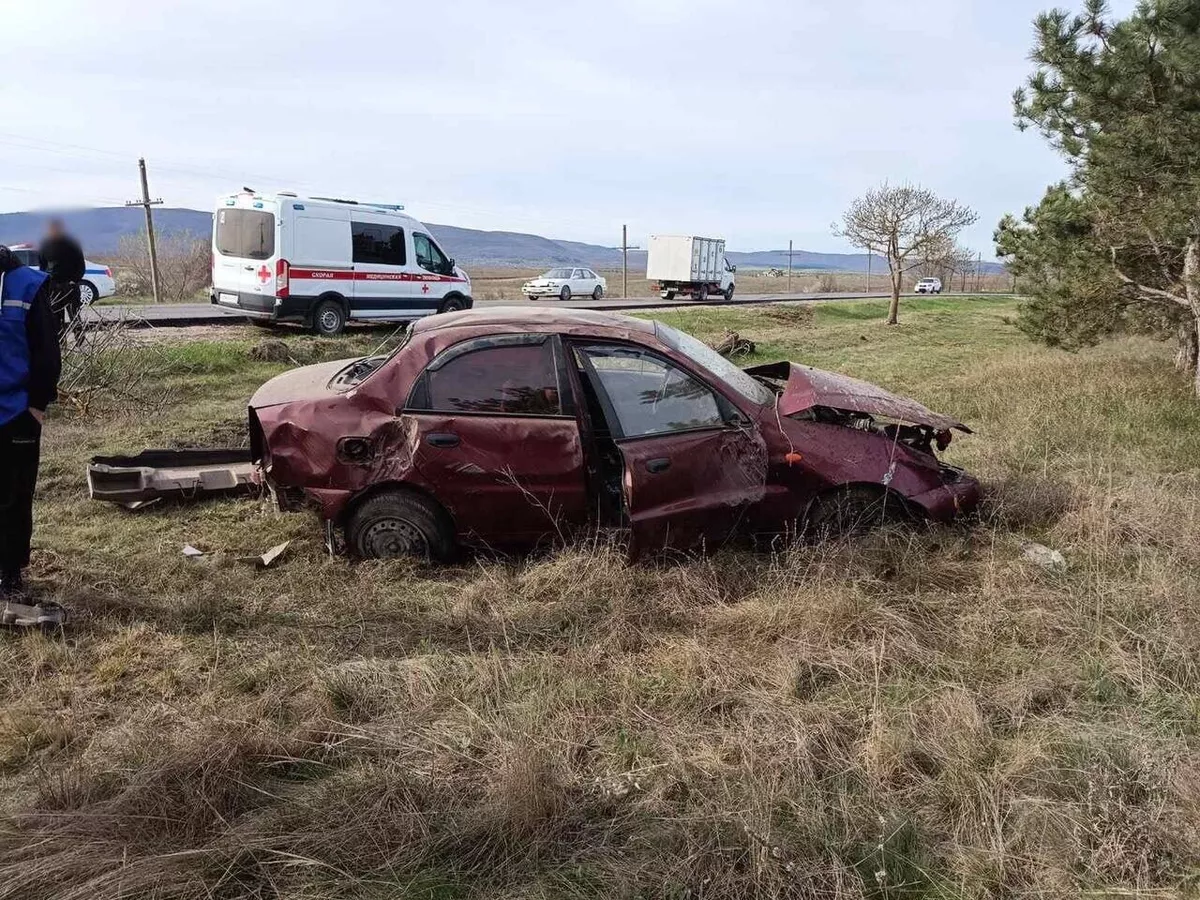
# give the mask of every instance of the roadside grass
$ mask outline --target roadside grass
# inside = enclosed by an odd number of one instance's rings
[[[91,454],[239,440],[248,394],[290,363],[251,360],[260,333],[231,328],[225,341],[148,346],[176,402],[153,414],[112,411],[83,421],[59,411],[48,426],[33,578],[79,615],[65,635],[13,634],[0,637],[1,898],[261,898],[907,897],[1194,896],[1200,877],[1200,410],[1160,344],[1130,338],[1075,355],[1027,344],[1011,324],[1013,301],[932,297],[903,304],[900,328],[882,326],[883,303],[674,310],[659,317],[710,340],[731,327],[759,344],[754,362],[787,357],[882,383],[963,418],[977,433],[957,436],[948,457],[986,478],[991,495],[978,520],[929,531],[892,531],[851,542],[631,565],[604,542],[522,559],[473,559],[453,568],[351,563],[325,556],[314,521],[250,500],[157,505],[135,514],[86,500],[82,469]],[[367,353],[379,335],[356,334],[342,341],[282,337],[298,362]],[[1022,560],[1021,545],[1033,539],[1064,552],[1067,571],[1045,571]],[[236,560],[290,539],[290,552],[261,573]],[[180,555],[185,542],[209,552],[196,561]]]

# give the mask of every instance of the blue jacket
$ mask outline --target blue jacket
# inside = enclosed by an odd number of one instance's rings
[[[0,425],[6,424],[30,408],[31,352],[28,324],[31,310],[47,276],[26,266],[20,266],[6,272],[0,272],[0,368]]]

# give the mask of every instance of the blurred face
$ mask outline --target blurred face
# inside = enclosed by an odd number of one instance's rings
[[[63,236],[65,232],[62,220],[52,219],[47,223],[47,233],[50,238],[57,238]]]

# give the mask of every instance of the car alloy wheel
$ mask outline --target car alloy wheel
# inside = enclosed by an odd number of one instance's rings
[[[93,285],[89,282],[82,282],[79,286],[79,293],[80,301],[82,306],[90,306],[97,298],[97,292]]]

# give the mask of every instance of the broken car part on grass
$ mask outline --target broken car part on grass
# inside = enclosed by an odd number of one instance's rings
[[[239,490],[263,482],[285,509],[313,508],[352,553],[367,557],[420,556],[445,559],[459,544],[514,549],[600,527],[624,529],[634,553],[717,545],[735,535],[787,535],[812,527],[854,529],[893,514],[944,522],[975,507],[980,496],[977,480],[936,458],[963,423],[865,382],[787,362],[741,370],[707,345],[662,323],[591,311],[505,308],[438,315],[413,324],[403,344],[388,356],[321,364],[293,370],[265,383],[249,402],[250,454],[213,460],[156,450],[138,457],[96,459],[88,473],[94,497],[124,502],[157,496]]]

